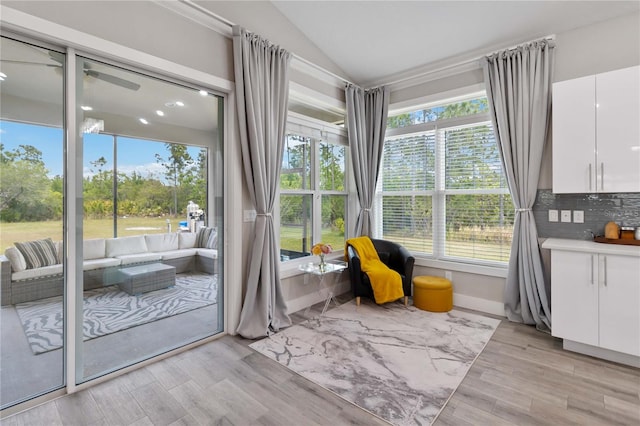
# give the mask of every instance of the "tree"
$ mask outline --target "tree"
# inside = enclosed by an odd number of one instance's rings
[[[166,159],[159,154],[154,154],[158,163],[162,164],[165,169],[165,177],[172,184],[173,200],[173,214],[177,216],[179,201],[179,193],[182,185],[188,181],[194,171],[194,161],[188,152],[186,145],[166,143],[165,145],[169,154]],[[186,199],[181,201],[181,205],[186,205]]]
[[[19,221],[30,221],[51,219],[56,217],[56,212],[61,212],[62,205],[61,198],[52,194],[50,181],[47,175],[48,171],[42,159],[42,152],[31,145],[20,145],[12,151],[4,150],[4,145],[0,143],[0,163],[1,167],[0,176],[0,216],[2,220],[10,222]]]

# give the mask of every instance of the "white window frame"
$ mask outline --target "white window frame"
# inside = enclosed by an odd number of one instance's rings
[[[445,220],[446,208],[446,196],[456,194],[510,194],[508,188],[469,190],[445,189],[444,144],[444,131],[454,127],[491,124],[489,112],[472,115],[440,120],[391,129],[387,129],[385,140],[401,138],[422,133],[433,133],[435,136],[436,178],[434,190],[382,192],[382,175],[379,179],[376,190],[374,235],[382,238],[382,195],[416,195],[432,197],[433,219],[433,246],[432,253],[414,252],[417,265],[492,276],[506,277],[508,262],[490,261],[479,259],[454,257],[445,255],[446,226]],[[388,116],[392,116],[406,112],[415,111],[421,108],[427,108],[486,96],[486,92],[476,92],[467,96],[460,96],[453,99],[443,98],[439,101],[431,102],[427,105],[419,103],[412,107],[405,107],[400,110],[394,111]]]
[[[311,138],[311,150],[310,154],[311,168],[311,180],[309,189],[303,189],[279,190],[278,199],[276,204],[278,225],[280,221],[279,199],[281,195],[312,195],[312,225],[311,246],[319,242],[322,231],[322,207],[321,203],[323,195],[340,195],[346,197],[345,214],[345,241],[349,236],[349,225],[354,211],[351,191],[352,185],[352,176],[350,154],[347,133],[344,127],[325,122],[290,111],[288,115],[286,134],[293,134]],[[345,191],[329,190],[320,190],[319,185],[320,178],[319,147],[320,143],[326,140],[329,133],[332,137],[330,143],[340,145],[345,148]],[[281,261],[281,265],[285,270],[293,269],[297,270],[298,265],[308,263],[311,255],[293,259]],[[333,247],[334,251],[328,258],[340,258],[344,251],[344,247]],[[310,129],[305,132],[304,128]],[[284,277],[289,275],[285,273]]]

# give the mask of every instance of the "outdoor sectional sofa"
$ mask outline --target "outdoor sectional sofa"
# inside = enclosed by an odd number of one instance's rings
[[[177,273],[199,271],[211,274],[217,273],[217,233],[215,228],[208,228],[210,237],[204,241],[200,234],[203,229],[196,233],[175,233],[153,234],[116,238],[103,238],[83,240],[83,285],[85,290],[116,284],[120,278],[118,271],[121,267],[139,264],[158,262],[175,267]],[[16,247],[9,247],[0,258],[0,305],[8,305],[62,295],[64,286],[62,258],[62,243],[56,243],[57,257],[57,264],[30,269],[26,269],[24,257]]]

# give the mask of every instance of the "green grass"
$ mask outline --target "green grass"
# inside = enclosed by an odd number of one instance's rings
[[[302,227],[285,226],[280,228],[280,237],[281,249],[295,251],[302,251]],[[336,231],[323,230],[323,238],[321,242],[331,245],[334,250],[342,250],[345,242],[344,234]],[[307,249],[308,251],[311,247],[310,245]]]
[[[468,235],[460,235],[459,241],[450,239],[446,248],[446,256],[467,258],[471,256],[474,259],[499,262],[509,262],[510,244],[502,245],[489,242],[469,241]],[[399,242],[409,250],[419,252],[433,252],[433,247],[432,240],[419,237],[407,236],[399,236],[387,235],[386,238]],[[280,232],[281,238],[281,248],[285,250],[302,251],[301,242],[301,228],[297,227],[282,227]],[[325,232],[322,242],[331,244],[334,250],[342,250],[344,246],[344,238],[343,234],[336,232]]]
[[[0,227],[0,246],[2,253],[15,242],[30,241],[49,237],[56,241],[62,240],[63,234],[62,221],[44,221],[37,222],[2,223]],[[166,232],[167,228],[166,218],[153,218],[129,217],[118,219],[118,236],[127,236]],[[99,238],[109,238],[113,236],[113,219],[89,219],[84,221],[84,239]],[[172,231],[177,231],[179,224],[185,218],[171,218]]]

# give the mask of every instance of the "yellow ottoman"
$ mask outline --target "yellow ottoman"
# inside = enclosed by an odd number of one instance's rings
[[[413,278],[414,289],[413,290],[413,301],[415,306],[419,309],[434,312],[447,312],[451,310],[453,306],[453,293],[451,281],[445,278],[433,276],[417,276]]]

